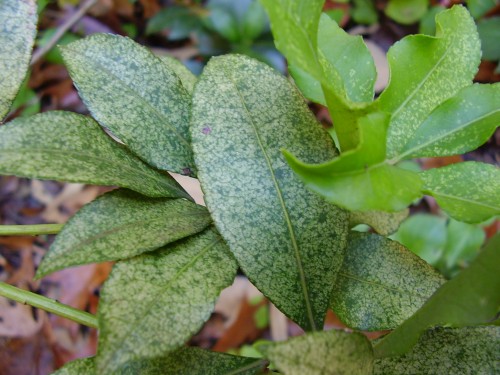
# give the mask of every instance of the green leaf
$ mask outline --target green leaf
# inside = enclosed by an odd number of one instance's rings
[[[416,22],[422,18],[425,14],[428,8],[429,0],[389,0],[389,1],[385,9],[387,16],[398,22],[402,24],[411,24]]]
[[[500,17],[492,17],[480,21],[477,25],[479,35],[481,40],[482,56],[483,59],[492,61],[496,61],[500,59],[500,47],[498,42],[500,39]]]
[[[88,117],[69,112],[53,111],[26,118],[19,118],[0,128],[0,174],[42,179],[50,179],[110,186],[115,185],[131,189],[148,196],[157,197],[189,197],[171,176],[153,170],[123,147],[106,135],[95,121]]]
[[[440,328],[427,331],[411,351],[401,357],[385,358],[375,360],[374,367],[374,375],[402,375],[425,374],[495,374],[500,372],[500,363],[498,359],[498,349],[500,345],[500,327],[468,327],[459,329]]]
[[[197,80],[197,77],[180,61],[172,57],[168,56],[161,56],[160,59],[167,65],[168,69],[176,74],[180,79],[182,84],[188,93],[192,95],[194,90],[194,86]]]
[[[146,32],[148,35],[159,32],[168,28],[168,34],[167,39],[172,41],[184,39],[189,37],[191,33],[195,31],[201,27],[201,19],[190,7],[171,5],[162,9],[151,18],[147,23]]]
[[[366,224],[373,228],[378,233],[386,236],[392,234],[398,229],[400,224],[408,217],[409,211],[407,208],[398,212],[393,213],[381,211],[368,211],[364,212],[356,211],[350,212],[349,223],[350,221],[350,228],[360,224]]]
[[[153,250],[180,239],[200,232],[210,224],[211,220],[209,213],[205,208],[183,199],[169,199],[147,198],[136,193],[124,190],[117,190],[102,196],[82,208],[64,227],[39,266],[36,277],[40,278],[48,274],[61,269],[78,265],[129,258]]]
[[[415,131],[412,137],[401,150],[398,159],[406,159],[422,157],[429,157],[448,156],[460,154],[476,149],[488,140],[500,123],[500,83],[489,85],[473,85],[462,89],[459,93],[436,108],[430,115]]]
[[[399,243],[375,234],[352,233],[349,238],[348,246],[342,267],[338,273],[332,294],[331,307],[341,320],[348,326],[355,329],[372,331],[390,329],[394,328],[403,322],[419,309],[424,303],[445,281],[443,277],[425,262],[420,259]]]
[[[378,15],[372,0],[353,0],[353,7],[351,11],[352,16],[356,23],[371,25],[377,23],[378,19]]]
[[[83,358],[74,360],[68,363],[58,370],[51,375],[97,375],[94,357],[89,357],[87,358]]]
[[[499,1],[497,0],[466,0],[466,3],[469,10],[473,17],[477,19],[483,16],[489,11],[497,5],[498,5]]]
[[[500,169],[493,165],[476,162],[464,162],[440,168],[432,169],[422,172],[421,176],[424,182],[424,193],[434,196],[441,208],[456,220],[472,223],[476,223],[484,221],[493,216],[500,214]]]
[[[151,375],[254,375],[259,373],[266,366],[266,361],[260,359],[237,356],[205,350],[193,347],[179,349],[165,356],[152,359],[146,359],[130,362],[120,369],[120,375],[127,375],[146,374]]]
[[[231,42],[236,43],[241,40],[241,36],[237,18],[226,7],[214,5],[215,6],[209,6],[210,12],[208,16],[204,21],[207,28],[214,31],[224,38]]]
[[[474,21],[464,7],[456,5],[452,8],[437,15],[436,20],[437,30],[436,37],[421,35],[414,35],[406,37],[391,48],[388,53],[388,59],[391,70],[391,79],[389,85],[383,92],[378,100],[378,106],[381,110],[392,114],[391,120],[388,131],[387,146],[387,153],[389,158],[397,156],[413,136],[415,132],[435,107],[454,95],[462,88],[470,85],[475,74],[480,60],[480,44]]]
[[[419,26],[419,33],[429,35],[435,35],[436,31],[436,26],[435,17],[440,13],[447,9],[442,6],[433,6],[429,8],[425,15],[421,18]]]
[[[293,65],[289,65],[288,70],[290,74],[293,78],[295,83],[305,97],[313,102],[326,106],[326,101],[321,84],[318,80],[314,79],[309,73],[298,67]]]
[[[243,17],[243,21],[241,26],[242,30],[242,37],[248,40],[253,40],[259,37],[263,33],[266,28],[268,21],[267,16],[264,9],[258,0],[253,0],[250,4]]]
[[[190,175],[194,170],[188,130],[191,98],[175,72],[145,48],[125,37],[107,34],[96,34],[62,47],[62,54],[72,78],[82,98],[96,120],[102,125],[108,128],[134,152],[144,160],[157,168]]]
[[[384,163],[385,155],[385,145],[381,140],[385,139],[387,116],[382,113],[373,113],[359,120],[362,137],[357,148],[343,153],[333,160],[322,164],[306,164],[288,151],[284,151],[285,158],[293,169],[310,189],[324,197],[328,201],[352,211],[368,211],[372,210],[399,211],[405,208],[417,198],[421,197],[421,189],[422,183],[417,173],[389,165]]]
[[[326,205],[321,198],[308,191],[288,166],[279,150],[283,146],[310,162],[320,162],[332,158],[336,153],[332,140],[317,122],[300,95],[287,79],[264,64],[243,56],[226,56],[212,59],[205,69],[195,89],[193,100],[192,129],[193,148],[206,203],[217,227],[229,245],[246,275],[279,309],[305,329],[321,329],[328,304],[334,276],[340,266],[347,234],[347,213],[332,205]]]
[[[493,321],[499,311],[500,303],[500,274],[497,269],[500,262],[500,234],[492,238],[473,263],[456,277],[446,283],[410,318],[375,345],[374,349],[376,358],[381,358],[402,355],[411,349],[417,342],[419,338],[426,329],[437,326],[460,327],[478,325]]]
[[[428,214],[418,214],[410,216],[401,226],[392,238],[405,246],[421,258],[430,264],[435,265],[443,254],[447,239],[446,232],[446,221],[444,218]]]
[[[201,328],[202,324],[209,318],[220,291],[231,284],[236,274],[237,265],[222,239],[212,228],[199,234],[177,242],[156,252],[119,262],[114,267],[102,290],[98,314],[100,329],[98,355],[96,359],[99,373],[111,373],[125,363],[131,360],[151,358],[162,355],[179,347]]]
[[[331,331],[311,333],[290,339],[284,342],[263,346],[261,350],[272,362],[278,369],[287,375],[335,375],[339,374],[362,375],[371,375],[373,368],[373,355],[370,343],[363,334],[331,330]]]
[[[9,111],[11,105],[27,73],[36,32],[37,16],[35,0],[14,1],[10,0],[0,0],[0,122]]]

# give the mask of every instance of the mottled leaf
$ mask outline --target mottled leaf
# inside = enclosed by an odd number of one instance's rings
[[[389,1],[385,9],[387,16],[398,22],[402,24],[411,24],[416,22],[422,18],[426,12],[430,0],[389,0]]]
[[[421,35],[414,35],[406,37],[391,48],[388,53],[388,59],[391,71],[390,83],[378,100],[378,105],[381,110],[392,113],[391,121],[388,132],[387,147],[387,153],[389,158],[397,156],[413,136],[416,130],[434,108],[457,93],[460,89],[471,84],[480,60],[480,44],[474,21],[465,8],[456,4],[454,7],[437,15],[436,20],[437,29],[436,37]]]
[[[139,359],[158,357],[181,346],[195,333],[210,316],[216,299],[222,289],[230,285],[236,273],[237,264],[220,236],[211,228],[202,233],[177,242],[158,251],[116,263],[102,290],[98,313],[100,332],[98,355],[96,359],[99,373],[110,373],[129,361]]]
[[[392,234],[398,229],[400,224],[408,217],[409,211],[407,208],[398,212],[393,213],[381,211],[368,211],[364,212],[356,211],[350,212],[350,216],[349,219],[351,228],[359,224],[366,224],[373,228],[378,233],[386,236]]]
[[[19,118],[0,128],[0,174],[42,179],[49,179],[103,185],[115,185],[131,189],[148,196],[157,197],[189,197],[175,181],[168,175],[155,171],[105,134],[96,122],[89,117],[62,111],[53,111],[26,118]]]
[[[498,313],[500,305],[500,274],[497,269],[500,262],[500,234],[493,237],[471,265],[445,284],[410,318],[375,345],[374,350],[377,358],[381,358],[402,355],[411,349],[417,342],[419,338],[426,329],[437,326],[458,327],[472,326],[492,322]]]
[[[276,306],[305,329],[321,329],[327,309],[333,278],[340,265],[347,235],[347,213],[332,205],[328,205],[319,197],[308,191],[286,163],[280,151],[283,146],[309,162],[321,162],[335,157],[335,148],[331,139],[317,122],[300,95],[287,79],[264,64],[242,56],[226,56],[212,59],[205,69],[195,89],[193,104],[192,132],[194,153],[207,205],[216,225],[227,242],[247,276]]]
[[[180,79],[182,84],[188,93],[192,95],[197,78],[182,62],[172,57],[168,56],[160,56],[161,60],[166,64],[170,71],[174,72]]]
[[[436,108],[430,115],[415,131],[412,137],[401,150],[398,159],[405,159],[423,157],[450,156],[464,153],[475,149],[487,141],[491,136],[500,123],[500,83],[489,85],[473,85],[462,89],[459,93]]]
[[[128,363],[120,369],[120,375],[134,375],[138,374],[159,375],[254,375],[259,373],[266,366],[266,361],[256,358],[251,358],[231,355],[223,353],[213,352],[193,347],[179,349],[165,356],[152,359],[147,359],[135,361]]]
[[[67,363],[67,364],[52,374],[53,375],[97,375],[94,357],[89,357],[87,358],[83,358],[77,359]]]
[[[371,345],[367,339],[362,334],[331,330],[331,331],[311,333],[290,339],[287,341],[262,347],[264,353],[280,371],[287,375],[336,375],[340,374],[359,375],[371,375],[373,368],[373,357]]]
[[[457,220],[472,223],[482,222],[493,216],[500,214],[500,169],[496,166],[484,163],[474,162],[464,162],[440,168],[432,169],[422,172],[421,176],[424,182],[424,192],[435,197],[441,208],[451,216]]]
[[[332,294],[331,307],[341,320],[347,325],[352,328],[371,331],[389,329],[393,329],[408,318],[423,305],[426,300],[445,282],[444,278],[430,266],[412,253],[402,245],[396,242],[375,234],[352,233],[349,238],[348,246],[342,267],[338,273]]]
[[[421,189],[422,183],[417,173],[389,165],[385,163],[385,146],[383,142],[387,120],[387,116],[381,113],[373,113],[360,119],[359,125],[363,135],[357,148],[344,152],[338,157],[328,162],[321,164],[308,164],[300,160],[288,150],[284,151],[285,159],[309,188],[331,202],[352,211],[367,211],[374,210],[397,211],[404,209],[417,198],[421,196]]]
[[[500,373],[499,351],[500,345],[500,327],[468,327],[459,329],[439,328],[425,332],[411,351],[400,357],[385,358],[374,360],[374,375],[403,375],[426,374],[432,375],[453,374],[495,374]]]
[[[0,0],[0,122],[8,112],[15,97],[27,73],[36,32],[37,16],[35,0]]]
[[[188,128],[190,107],[190,95],[175,72],[148,50],[128,38],[106,34],[95,34],[86,38],[61,47],[63,57],[72,78],[83,100],[90,110],[94,118],[102,125],[108,128],[117,136],[134,152],[154,167],[184,174],[190,174],[193,170],[193,165]]]
[[[56,238],[49,251],[45,256],[37,271],[37,279],[58,270],[77,265],[129,258],[150,251],[157,249],[167,244],[199,232],[208,226],[211,220],[209,213],[205,208],[183,199],[170,199],[148,198],[126,190],[117,190],[104,195],[84,207],[71,218]]]

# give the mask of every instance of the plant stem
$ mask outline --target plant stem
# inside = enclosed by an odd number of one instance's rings
[[[71,320],[86,326],[94,328],[98,328],[97,318],[93,315],[84,311],[79,310],[46,297],[15,287],[3,282],[0,282],[0,295],[18,302],[36,307],[46,311]]]
[[[42,58],[50,49],[54,47],[63,35],[82,18],[85,14],[98,0],[87,0],[82,3],[77,11],[63,24],[57,29],[55,33],[49,41],[42,47],[41,47],[34,52],[32,58],[30,65],[32,66]]]
[[[47,234],[56,234],[60,232],[64,224],[40,224],[36,225],[0,225],[0,236],[33,236]]]

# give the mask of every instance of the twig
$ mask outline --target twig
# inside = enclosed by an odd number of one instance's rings
[[[49,41],[43,46],[37,49],[33,54],[32,59],[30,65],[32,66],[38,62],[49,50],[53,48],[64,34],[82,18],[85,14],[98,0],[85,0],[81,5],[77,11],[64,23],[57,29],[55,33]]]
[[[48,234],[56,234],[60,232],[64,224],[39,224],[37,225],[0,225],[0,236],[34,236]]]
[[[94,328],[98,328],[98,323],[97,318],[93,315],[84,311],[79,310],[46,297],[12,286],[4,282],[0,282],[0,295],[10,299],[24,304],[28,304],[46,311],[71,320],[86,326]]]

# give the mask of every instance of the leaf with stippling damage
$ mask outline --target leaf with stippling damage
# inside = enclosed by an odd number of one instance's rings
[[[181,81],[182,84],[188,93],[192,95],[197,78],[182,62],[172,57],[168,56],[161,56],[160,58],[167,66],[167,67],[177,75]]]
[[[66,224],[45,256],[37,271],[37,278],[64,268],[84,264],[129,258],[145,252],[152,251],[167,244],[199,232],[208,226],[211,221],[208,211],[203,207],[184,199],[170,199],[148,198],[133,192],[125,190],[118,190],[106,194],[85,206]]]
[[[401,223],[408,217],[409,209],[405,209],[398,212],[371,211],[362,212],[360,211],[354,211],[350,212],[349,221],[351,227],[361,224],[366,224],[373,228],[379,234],[387,236],[397,231]]]
[[[209,351],[193,347],[187,347],[172,352],[165,356],[152,359],[146,359],[135,361],[128,363],[120,369],[120,375],[134,375],[138,374],[159,375],[251,375],[260,374],[260,371],[266,366],[266,361],[258,358],[250,358]]]
[[[36,32],[37,17],[36,4],[34,0],[0,0],[0,121],[7,114],[16,95],[27,73]]]
[[[193,104],[192,133],[194,154],[207,205],[216,225],[227,242],[247,276],[276,306],[305,329],[321,329],[329,300],[333,279],[341,263],[347,234],[347,213],[332,205],[325,204],[321,198],[306,189],[284,160],[279,148],[285,147],[309,162],[322,162],[336,155],[332,140],[317,122],[300,95],[287,79],[264,64],[244,56],[226,56],[212,59],[203,72],[195,89]]]
[[[77,359],[67,363],[61,368],[51,375],[97,375],[94,357],[89,357],[87,358],[83,358]]]
[[[423,305],[428,298],[445,282],[444,278],[428,264],[403,246],[396,242],[375,234],[352,233],[349,238],[348,246],[342,267],[338,273],[332,294],[331,307],[343,322],[351,328],[371,331],[389,329],[393,329],[408,318]]]
[[[457,5],[437,15],[436,20],[437,31],[435,37],[423,35],[414,35],[406,37],[391,48],[388,53],[388,58],[391,70],[391,81],[378,100],[379,109],[392,114],[391,122],[388,130],[387,149],[388,158],[392,158],[397,156],[413,136],[415,132],[428,116],[434,108],[456,94],[461,89],[471,84],[477,70],[481,55],[480,42],[474,21],[468,12],[464,7]]]
[[[402,355],[409,351],[417,342],[422,333],[429,328],[438,326],[461,327],[480,325],[494,321],[497,317],[500,301],[500,274],[497,269],[500,262],[500,234],[496,234],[489,242],[470,266],[461,272],[453,279],[447,282],[433,294],[431,298],[411,317],[393,331],[374,345],[374,351],[376,358],[382,358]]]
[[[116,263],[102,290],[98,314],[100,333],[98,353],[96,360],[99,373],[110,373],[118,369],[125,363],[133,360],[158,357],[181,346],[195,333],[210,316],[216,299],[222,289],[230,285],[236,273],[236,262],[222,239],[214,229],[208,229],[203,232],[151,253]]]
[[[63,57],[72,78],[80,94],[96,120],[102,125],[108,128],[135,153],[147,162],[157,168],[190,175],[194,170],[189,135],[189,117],[191,98],[177,74],[158,58],[145,48],[130,39],[115,35],[95,34],[86,38],[61,47]]]
[[[461,154],[476,149],[488,140],[500,123],[500,83],[490,85],[476,84],[462,89],[458,94],[437,107],[423,123],[416,130],[412,137],[402,149],[398,159],[405,159],[421,157],[430,157],[447,156]]]
[[[157,197],[189,197],[177,183],[170,176],[154,170],[105,134],[97,123],[89,117],[69,112],[53,111],[26,118],[19,118],[0,128],[0,174],[13,175],[32,178],[57,180],[109,186],[114,185],[131,189],[148,196]]]
[[[435,197],[441,208],[451,216],[457,220],[472,223],[476,223],[484,221],[495,215],[500,215],[500,169],[496,166],[484,163],[474,162],[464,162],[440,168],[432,169],[422,172],[421,176],[424,182],[424,192]]]
[[[273,344],[259,348],[272,362],[279,370],[288,375],[336,375],[340,374],[359,375],[371,375],[373,368],[373,355],[370,343],[364,336],[358,333],[349,333],[341,331],[332,330],[324,332],[316,332],[293,338],[287,341]]]
[[[374,363],[374,375],[381,375],[450,374],[500,374],[499,350],[500,346],[500,327],[486,326],[488,327],[467,327],[459,329],[439,328],[430,330],[423,334],[414,348],[403,356],[397,357],[377,359]]]

